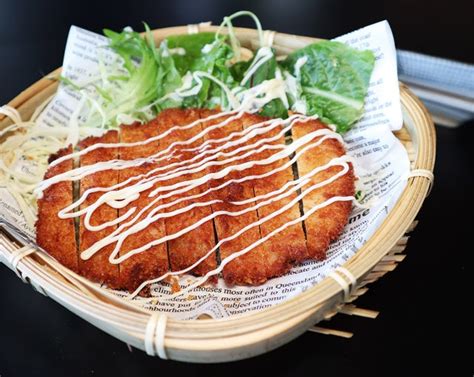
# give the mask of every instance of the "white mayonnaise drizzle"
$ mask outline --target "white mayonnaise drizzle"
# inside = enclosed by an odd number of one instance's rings
[[[242,86],[244,86],[251,77],[260,67],[273,57],[273,53],[271,48],[269,47],[261,47],[257,52],[254,59],[252,63],[247,70],[240,84]]]
[[[111,253],[109,259],[110,262],[116,264],[120,263],[131,256],[147,250],[152,247],[173,239],[175,239],[192,230],[198,227],[204,223],[220,215],[237,216],[257,209],[273,201],[259,203],[240,212],[216,211],[208,218],[204,218],[191,226],[180,231],[174,234],[170,234],[165,237],[153,241],[139,248],[130,251],[125,255],[118,258],[113,258],[119,253],[121,245],[129,235],[134,234],[146,228],[152,223],[162,218],[169,218],[177,215],[181,213],[182,209],[173,212],[161,213],[156,214],[161,208],[159,206],[155,208],[143,219],[131,227],[124,231],[120,230],[118,235],[108,236],[102,239],[88,249],[84,250],[81,254],[81,259],[88,259],[101,249],[107,245],[117,241],[117,245]],[[290,166],[295,161],[293,161],[259,176],[247,176],[241,182],[264,177],[270,176],[276,172],[284,170]],[[295,160],[308,150],[316,147],[329,138],[331,136],[327,135],[316,142],[307,146],[297,153],[293,160]],[[188,191],[212,179],[208,177],[213,175],[212,173],[195,180],[196,184],[192,185],[187,191]],[[332,166],[338,165],[339,161],[335,159],[330,162],[330,165],[316,168],[312,171],[313,175]],[[275,162],[279,158],[269,158],[267,161]],[[221,177],[226,169],[224,169],[217,174]],[[167,194],[166,197],[172,196],[173,192]],[[169,186],[162,189],[165,191]]]
[[[164,139],[173,132],[191,129],[211,120],[218,120],[211,126],[207,126],[188,139],[173,142],[166,148],[148,157],[129,160],[114,159],[76,168],[43,181],[35,188],[35,195],[40,198],[44,190],[57,183],[64,181],[76,181],[100,171],[125,169],[148,164],[154,164],[150,171],[129,178],[110,187],[93,187],[88,189],[75,202],[58,212],[58,216],[63,219],[84,216],[83,226],[90,231],[99,231],[112,226],[117,226],[109,235],[101,239],[80,254],[81,259],[87,260],[108,245],[115,245],[109,256],[109,263],[118,264],[155,246],[177,238],[220,216],[239,216],[291,196],[295,197],[276,211],[241,229],[229,237],[222,239],[202,257],[192,265],[180,271],[169,272],[155,279],[143,283],[130,297],[134,296],[148,284],[191,271],[225,243],[285,212],[311,192],[332,182],[348,172],[353,161],[347,156],[335,158],[323,166],[317,167],[303,176],[289,182],[272,192],[239,201],[232,201],[232,205],[245,207],[231,211],[215,211],[173,234],[168,234],[118,256],[125,240],[160,220],[174,217],[197,208],[222,203],[221,199],[199,199],[233,184],[266,178],[291,167],[308,150],[316,148],[329,139],[335,139],[342,143],[342,137],[330,129],[319,129],[309,133],[289,144],[278,143],[296,124],[317,118],[295,114],[286,119],[274,119],[260,122],[217,139],[210,138],[209,134],[248,113],[256,112],[272,99],[279,98],[288,106],[283,79],[279,77],[246,90],[226,92],[232,109],[180,126],[174,126],[158,135],[142,141],[127,143],[98,143],[58,159],[50,165],[53,166],[70,159],[75,159],[99,148],[127,148],[147,145]],[[304,220],[317,210],[337,201],[353,201],[352,197],[334,197],[314,207],[299,218],[287,223],[254,243],[222,260],[221,265],[178,293],[166,297],[172,298],[190,291],[213,275],[219,274],[230,261],[250,251],[283,229]],[[153,189],[148,195],[150,202],[139,211],[133,206],[122,215],[113,220],[96,225],[90,224],[94,213],[102,204],[118,209],[131,205],[146,191]],[[200,90],[203,77],[213,80],[203,72],[194,72],[184,87],[174,93],[185,96]],[[268,48],[262,48],[241,82],[245,83],[268,58],[272,51]],[[335,174],[321,182],[311,185],[311,178],[319,172],[334,167],[341,167]],[[246,174],[252,167],[270,165],[282,159],[286,161],[278,167],[261,174]],[[231,172],[242,172],[239,179],[228,179],[216,186],[206,186],[209,182],[225,179]],[[92,193],[100,193],[97,199],[86,207],[79,208]],[[189,195],[190,191],[198,187],[205,187],[199,194]],[[184,207],[167,211],[181,202],[186,202]],[[183,159],[181,153],[189,153],[190,157]],[[265,158],[257,158],[261,152],[265,152]],[[197,83],[193,88],[190,80]],[[271,131],[274,136],[265,136]],[[167,204],[163,199],[171,199]],[[196,178],[197,173],[203,174]]]
[[[296,120],[305,121],[298,115],[294,115],[285,121],[282,121],[281,125],[293,120],[289,125],[284,127],[277,135],[270,138],[265,138],[259,139],[256,143],[245,145],[230,152],[221,152],[233,146],[231,143],[226,143],[216,148],[212,149],[207,148],[211,145],[206,142],[200,146],[187,149],[189,151],[202,150],[202,152],[190,159],[182,161],[177,163],[173,163],[158,167],[144,174],[135,176],[122,183],[120,183],[109,188],[99,189],[92,191],[86,191],[79,200],[59,212],[60,218],[68,218],[74,216],[66,213],[73,210],[83,203],[90,193],[100,191],[112,191],[129,183],[133,180],[147,176],[148,178],[140,181],[139,183],[144,183],[157,176],[148,177],[152,174],[162,170],[167,170],[173,167],[186,165],[184,168],[180,167],[174,170],[174,172],[186,170],[191,167],[196,167],[205,162],[211,161],[218,157],[227,157],[232,156],[246,150],[252,150],[249,154],[236,158],[239,159],[258,152],[254,149],[267,142],[275,141],[284,135],[286,131],[290,130]],[[255,136],[271,130],[280,125],[278,120],[258,123],[256,125],[260,125],[270,123],[269,127],[264,127],[256,128],[255,125],[244,130],[243,132],[235,132],[228,136],[245,135],[243,138],[236,140],[234,146],[246,141]],[[280,145],[265,145],[263,149],[283,149],[284,147]],[[221,139],[209,140],[210,143],[215,143],[230,140],[226,137]],[[191,163],[200,159],[207,154],[211,154],[211,156],[204,159],[198,163],[192,164]],[[75,212],[77,216],[85,213],[86,209]],[[136,159],[137,164],[141,163],[142,159]],[[69,180],[69,177],[63,177],[64,180]],[[150,158],[149,162],[155,161]],[[144,190],[148,189],[150,187],[145,187]],[[99,170],[103,170],[101,166]]]
[[[295,76],[298,78],[300,78],[301,74],[301,69],[303,65],[307,63],[308,59],[308,57],[307,56],[303,56],[299,58],[298,58],[295,64],[294,68]]]
[[[184,289],[170,295],[166,299],[172,299],[187,293],[193,289],[207,281],[209,277],[219,274],[228,263],[237,258],[247,253],[280,232],[289,227],[307,219],[310,216],[318,210],[338,201],[354,201],[354,196],[335,196],[313,207],[302,216],[284,224],[252,244],[241,250],[230,255],[222,260],[220,265],[215,269],[208,272],[203,276],[195,280],[195,282]],[[235,238],[243,233],[252,227],[258,226],[262,223],[267,220],[269,216],[275,217],[274,215],[278,212],[279,215],[283,211],[279,210],[266,217],[246,226],[230,237],[220,240],[216,246]],[[133,293],[129,295],[129,298],[133,298],[147,285],[156,281],[160,281],[162,279],[158,278],[152,280],[146,281],[139,286]],[[301,194],[291,202],[294,205],[303,198]],[[312,187],[304,192],[306,194],[308,190],[313,189]],[[213,251],[217,250],[217,246]],[[174,273],[167,273],[171,275]]]
[[[174,48],[168,49],[168,50],[170,54],[174,54],[182,56],[186,55],[186,50],[184,48],[180,47],[176,48]]]
[[[292,98],[294,102],[292,106],[292,110],[298,113],[307,114],[307,106],[306,102],[302,96],[301,79],[301,69],[303,65],[307,63],[308,59],[307,56],[303,56],[298,58],[295,64],[294,72],[295,76],[294,76],[287,71],[283,73],[287,91]]]

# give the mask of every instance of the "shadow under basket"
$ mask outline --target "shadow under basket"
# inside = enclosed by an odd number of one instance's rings
[[[18,238],[14,239],[5,225],[0,233],[0,260],[15,271],[24,281],[97,327],[132,346],[162,358],[192,362],[219,362],[243,359],[267,352],[290,341],[308,330],[337,336],[350,337],[351,333],[320,327],[314,325],[339,313],[375,318],[379,313],[356,307],[352,302],[366,292],[368,285],[396,268],[397,264],[405,259],[403,254],[409,235],[416,225],[415,219],[430,188],[435,158],[435,130],[430,116],[422,104],[405,85],[400,84],[400,96],[404,123],[404,127],[395,134],[407,150],[412,171],[426,172],[424,176],[416,176],[409,178],[407,186],[396,204],[380,227],[359,251],[343,265],[339,276],[343,284],[329,277],[297,296],[272,307],[254,313],[223,319],[207,319],[187,321],[168,318],[163,314],[150,312],[131,304],[64,268],[47,255],[21,243]],[[50,77],[58,77],[59,69],[28,88],[8,104],[18,110],[24,119],[28,119],[39,105],[55,93],[58,83]],[[287,54],[317,40],[312,38],[279,33],[275,33],[273,46],[279,54]],[[236,28],[236,34],[243,47],[254,49],[258,42],[257,32],[252,29]],[[154,30],[153,34],[157,43],[168,36],[188,33],[188,28],[184,26]],[[200,31],[215,31],[217,27],[199,25]],[[9,123],[4,118],[0,123],[0,129]],[[350,271],[350,276],[343,271]]]

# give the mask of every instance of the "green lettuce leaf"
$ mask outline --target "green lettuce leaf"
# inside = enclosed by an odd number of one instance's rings
[[[239,83],[241,82],[253,59],[246,61],[240,61],[233,64],[230,68],[230,72],[233,77],[234,80]]]
[[[322,41],[296,51],[288,56],[282,63],[282,67],[290,72],[300,83],[302,90],[301,98],[306,102],[307,114],[312,115],[317,114],[325,121],[337,125],[338,132],[345,132],[363,115],[364,103],[375,61],[372,51],[359,51],[339,42],[331,41]],[[307,58],[306,63],[301,66],[299,74],[296,70],[296,62],[301,58]]]
[[[232,50],[227,44],[218,48],[218,51],[214,54],[215,58],[212,76],[223,82],[230,90],[238,85],[231,73],[228,62],[233,56]],[[219,85],[214,82],[210,82],[208,97],[204,103],[204,107],[212,109],[217,107],[226,108],[228,104],[228,99],[226,94]]]
[[[202,32],[202,33],[172,36],[168,37],[166,41],[169,49],[184,49],[186,53],[184,55],[178,54],[172,54],[177,69],[183,77],[188,71],[195,71],[200,70],[205,71],[210,62],[207,58],[206,54],[203,54],[202,50],[205,46],[214,42],[215,40],[215,33]]]
[[[253,87],[267,80],[273,79],[275,78],[278,67],[274,51],[272,50],[273,54],[271,58],[261,65],[244,85],[247,88]],[[282,99],[273,99],[262,108],[259,115],[275,118],[282,118],[284,119],[288,117],[288,111],[281,100]],[[232,73],[234,77],[239,81],[236,82],[240,83],[248,70],[258,56],[258,49],[253,58],[248,62],[236,63],[233,68]]]
[[[166,41],[160,45],[159,51],[156,55],[156,60],[158,67],[157,82],[158,94],[157,98],[162,98],[174,91],[182,85],[182,77],[177,68],[174,60],[169,51]],[[167,108],[180,107],[181,103],[182,102],[174,99],[167,99],[163,101],[159,101],[156,105],[157,113]]]
[[[97,104],[102,109],[92,113],[89,124],[103,124],[107,127],[117,127],[118,115],[126,114],[136,119],[147,120],[164,109],[173,107],[194,108],[228,108],[228,98],[222,87],[209,78],[201,77],[203,84],[198,94],[181,98],[172,94],[183,85],[184,77],[198,71],[205,72],[226,85],[229,89],[238,91],[256,86],[267,80],[282,76],[286,79],[287,97],[293,110],[319,115],[324,121],[336,124],[339,132],[347,131],[362,115],[370,77],[374,64],[374,55],[369,51],[358,51],[341,43],[328,41],[310,45],[291,54],[280,64],[276,62],[275,54],[257,69],[241,88],[240,84],[257,57],[270,52],[262,49],[258,50],[251,61],[231,64],[234,54],[227,37],[210,33],[200,33],[188,35],[170,36],[157,48],[149,28],[145,23],[146,37],[127,29],[118,33],[104,29],[104,34],[110,38],[110,46],[123,60],[123,65],[113,69],[103,84],[93,83],[98,97]],[[287,118],[288,110],[282,99],[274,99],[262,108],[260,115]]]
[[[225,38],[216,38],[214,33],[199,33],[187,35],[171,36],[167,38],[168,49],[184,49],[185,54],[172,54],[174,63],[181,76],[189,72],[203,71],[222,81],[231,88],[237,85],[230,72],[228,61],[234,56],[231,47],[225,42]],[[187,108],[196,107],[204,107],[213,108],[217,106],[226,107],[227,99],[221,88],[207,78],[203,78],[203,87],[197,95],[184,98],[181,106]]]

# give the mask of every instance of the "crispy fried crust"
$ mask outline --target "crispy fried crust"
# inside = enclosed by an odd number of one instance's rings
[[[133,291],[143,282],[160,276],[167,272],[169,264],[166,243],[154,246],[144,252],[132,256],[128,258],[120,264],[120,285],[129,291]],[[127,238],[123,244],[120,251],[120,255],[124,255],[129,251],[165,236],[165,228],[163,220],[158,220],[142,230]],[[157,135],[158,131],[155,120],[151,122],[143,125],[138,123],[121,127],[120,132],[121,142],[133,142],[145,140]],[[132,147],[121,147],[119,153],[122,160],[131,160],[137,158],[150,156],[160,151],[160,143],[158,141],[144,145]],[[142,193],[138,199],[119,210],[119,216],[123,215],[131,208],[136,206],[136,214],[154,200],[147,195],[154,189],[152,188]],[[147,172],[157,167],[157,164],[148,164],[143,166],[119,170],[119,181],[122,182],[130,178]],[[146,216],[149,212],[149,210],[142,215],[140,219]],[[156,204],[161,204],[161,201]]]
[[[88,260],[79,259],[79,270],[82,275],[94,281],[106,284],[108,287],[115,288],[120,287],[119,280],[119,269],[118,265],[109,263],[109,256],[113,249],[113,245],[109,245],[99,251]],[[115,185],[118,181],[118,170],[105,170],[87,176],[80,181],[80,196],[88,189],[95,187],[109,187]],[[115,230],[116,226],[111,226],[99,231],[90,231],[84,225],[84,216],[81,215],[79,227],[79,250],[82,252]],[[106,161],[118,158],[118,148],[100,148],[83,155],[80,159],[81,166],[90,165],[102,161]],[[117,216],[117,210],[103,203],[94,213],[91,219],[91,225],[98,225],[110,221],[115,220]],[[97,143],[118,143],[118,131],[109,131],[100,137],[89,137],[80,142],[78,146],[82,149]],[[100,191],[90,195],[81,205],[81,209],[96,202],[101,195]]]
[[[231,262],[224,268],[223,275],[228,284],[251,285],[258,285],[264,283],[267,279],[284,274],[296,263],[308,258],[304,233],[301,222],[285,229],[265,242],[260,246]],[[229,186],[227,190],[220,190],[219,195],[226,201],[243,200],[275,191],[294,178],[290,167],[268,177]],[[300,217],[299,205],[295,204],[280,215],[244,233],[244,235],[223,245],[220,251],[222,259],[248,246],[290,221]],[[219,238],[227,237],[235,233],[247,225],[267,216],[288,203],[297,196],[295,192],[288,197],[261,207],[257,210],[238,217],[225,216],[215,219],[216,227]],[[218,130],[210,133],[212,138],[222,137],[230,133],[244,129],[256,123],[268,120],[263,117],[246,113],[243,117]],[[260,175],[280,167],[287,162],[289,158],[285,158],[268,165],[255,166],[240,173],[232,173],[232,177],[237,179],[245,175]],[[227,203],[212,206],[216,210],[239,211],[246,207]],[[259,160],[270,157],[275,151],[268,150],[247,158],[241,161]],[[277,128],[265,134],[266,139],[277,135],[281,129]],[[244,143],[248,145],[257,142],[260,135]],[[272,144],[284,144],[284,136],[277,140]],[[201,113],[203,117],[211,115],[211,111]]]
[[[302,261],[308,258],[305,237],[301,223],[297,223],[281,231],[263,243],[263,260],[264,264],[260,267],[266,271],[266,277],[269,278],[282,275],[289,271],[294,264]],[[254,194],[257,196],[273,192],[279,189],[294,178],[291,166],[284,170],[275,173],[267,177],[253,181]],[[299,205],[295,204],[281,214],[261,224],[260,229],[261,236],[264,237],[276,229],[293,220],[297,219],[300,215]],[[285,198],[268,204],[258,209],[258,215],[260,219],[270,215],[292,201],[298,194],[294,193]],[[278,168],[282,166],[289,161],[289,158],[283,158],[271,164],[262,166],[256,166],[251,169],[252,173],[260,175]],[[261,116],[247,115],[243,119],[243,126],[246,128],[254,124],[265,120]],[[253,158],[261,160],[269,157],[277,151],[268,150],[258,154]],[[275,137],[281,130],[280,126],[264,134],[265,138]],[[271,143],[273,144],[285,144],[285,139],[282,135],[278,140]],[[258,141],[259,137],[255,137],[248,142],[253,143]]]
[[[228,263],[223,270],[223,277],[229,285],[238,284],[255,285],[264,283],[267,279],[265,264],[264,248],[259,246]],[[213,211],[222,211],[237,212],[254,205],[234,205],[229,202],[255,198],[252,181],[246,181],[241,183],[233,183],[216,192],[214,197],[224,202],[211,205]],[[217,235],[219,239],[230,237],[248,225],[258,221],[258,212],[254,210],[238,216],[218,216],[214,220]],[[225,242],[220,248],[221,260],[247,247],[260,239],[259,226],[252,228],[233,240]],[[217,139],[223,138],[232,132],[242,131],[243,127],[243,120],[239,119],[215,130],[210,131],[206,138]],[[209,181],[210,186],[215,187],[230,179],[238,179],[250,173],[250,169],[243,172],[233,171],[225,179]],[[208,127],[223,121],[226,117],[205,122],[204,127]],[[201,110],[201,118],[205,118],[217,112],[215,111]],[[222,167],[212,167],[212,171],[221,171]]]
[[[325,258],[328,245],[339,236],[348,220],[353,204],[349,201],[339,201],[322,208],[305,220],[305,227],[307,235],[307,245],[309,258],[321,260]],[[310,149],[299,158],[297,163],[299,175],[301,176],[308,173],[316,167],[324,165],[334,158],[345,154],[344,148],[339,141],[332,139],[327,139],[319,147]],[[334,196],[354,196],[354,176],[352,165],[350,171],[335,181],[311,192],[303,200],[303,207],[306,212],[316,205]],[[293,138],[296,140],[309,133],[326,127],[322,122],[315,120],[304,123],[300,122],[294,125],[292,132]],[[332,167],[315,175],[312,179],[312,184],[328,179],[342,169],[341,167]]]
[[[171,267],[172,271],[179,271],[191,265],[208,253],[215,245],[213,226],[213,221],[208,221],[178,238],[168,241],[168,249]],[[199,119],[199,110],[185,110],[169,109],[160,113],[155,122],[160,132],[164,132],[174,126],[187,125]],[[205,206],[194,208],[186,212],[165,220],[167,236],[173,234],[184,228],[192,225],[201,219],[212,214],[211,206]],[[175,142],[189,139],[200,133],[202,128],[200,123],[194,127],[186,130],[176,130],[161,141],[163,149]],[[212,253],[200,264],[191,271],[196,275],[203,275],[216,268],[216,254]],[[202,138],[191,144],[176,147],[177,154],[182,156],[171,162],[185,161],[195,156],[190,152],[185,153],[182,149],[188,149],[199,145],[203,142]],[[196,195],[203,192],[207,189],[207,185],[202,185],[179,195],[164,200],[165,204],[184,196]],[[185,176],[166,181],[167,185],[175,183],[184,179],[188,180],[196,179],[208,173],[205,171],[189,174]],[[192,200],[187,200],[168,208],[167,213],[192,204]]]
[[[47,251],[62,264],[74,271],[78,273],[78,258],[76,246],[74,220],[72,219],[62,219],[58,217],[58,212],[72,203],[73,199],[73,187],[71,181],[62,181],[51,186],[44,191],[42,198],[38,200],[38,219],[36,225],[36,240],[39,246]],[[49,169],[46,173],[44,178],[47,179],[73,169],[73,160],[67,160]],[[72,147],[70,146],[61,150],[55,155],[50,158],[49,162],[68,154],[72,153]]]
[[[88,261],[78,260],[75,245],[73,219],[60,220],[56,213],[73,201],[72,185],[66,181],[49,187],[39,202],[39,219],[37,223],[37,242],[62,263],[92,280],[106,283],[109,287],[133,290],[142,282],[163,275],[170,267],[175,271],[188,267],[214,247],[217,241],[231,236],[245,227],[276,211],[296,197],[297,193],[239,216],[221,215],[182,236],[127,259],[119,267],[109,263],[108,257],[114,245],[104,248]],[[289,227],[246,254],[228,263],[223,270],[223,277],[228,285],[258,285],[273,277],[283,275],[294,265],[308,259],[324,259],[329,244],[340,235],[351,211],[351,201],[334,203],[319,210],[304,222]],[[217,211],[237,212],[256,204],[236,205],[231,203],[276,191],[294,178],[292,169],[288,168],[266,178],[232,184],[196,200],[200,202],[219,198],[221,203],[195,208],[183,214],[153,223],[146,229],[129,237],[122,246],[120,256],[151,241],[176,232]],[[295,219],[318,204],[334,196],[354,196],[354,174],[351,166],[349,173],[307,195],[300,206],[294,205],[282,214],[251,229],[221,246],[219,252],[221,260],[249,246],[274,230]],[[190,145],[176,147],[174,158],[126,170],[97,172],[81,180],[80,195],[89,187],[107,187],[136,175],[145,173],[159,166],[190,159],[196,153],[182,150],[200,145],[204,140],[222,138],[266,119],[257,115],[245,114],[244,116],[212,131]],[[227,115],[217,119],[203,122],[190,129],[175,131],[163,139],[143,146],[124,148],[99,149],[81,157],[80,164],[85,165],[117,158],[128,159],[150,156],[176,142],[191,138],[207,127],[223,121]],[[121,142],[141,141],[162,133],[176,125],[185,125],[217,113],[213,110],[192,110],[171,109],[164,111],[154,120],[144,125],[121,126]],[[134,207],[139,211],[154,199],[147,195],[157,187],[197,178],[209,173],[222,170],[226,166],[214,166],[205,170],[158,183],[126,207],[118,211],[106,205],[99,207],[91,218],[94,225],[112,220]],[[297,173],[301,176],[345,153],[343,146],[336,139],[328,139],[319,146],[304,153],[297,162]],[[248,175],[263,174],[288,162],[286,157],[269,165],[255,166],[240,172],[234,171],[221,180],[213,180],[181,195],[197,194],[231,179],[238,179]],[[84,250],[114,230],[114,225],[96,233],[85,229],[82,216],[79,228],[79,252]],[[318,121],[296,123],[291,133],[295,140],[309,133],[327,126]],[[99,138],[91,137],[79,143],[80,149],[101,142],[118,142],[118,132],[110,131]],[[212,254],[192,272],[197,275],[202,275],[217,267],[216,255]],[[49,169],[45,179],[73,168],[72,159]],[[314,176],[311,185],[326,179],[338,172],[341,167],[332,167]],[[271,150],[247,157],[245,161],[267,158],[277,151]],[[191,204],[192,200],[169,207],[166,211],[170,212]],[[82,208],[94,202],[100,194],[94,194],[83,204]],[[179,196],[172,196],[155,205],[175,201]],[[268,137],[276,135],[281,129],[276,128],[263,136]],[[70,148],[59,152],[58,157],[72,152]],[[253,145],[261,135],[246,142]],[[273,143],[284,144],[284,136]]]

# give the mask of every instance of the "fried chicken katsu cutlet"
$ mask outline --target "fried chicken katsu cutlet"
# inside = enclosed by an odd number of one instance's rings
[[[160,277],[168,271],[184,271],[199,276],[212,276],[223,263],[222,276],[228,285],[259,285],[271,278],[285,274],[294,266],[308,259],[324,260],[330,243],[338,237],[347,221],[353,204],[345,198],[354,196],[354,176],[351,162],[340,160],[346,154],[338,136],[321,122],[307,117],[295,115],[284,121],[246,113],[221,113],[216,110],[190,109],[170,109],[161,112],[155,119],[146,124],[122,125],[118,131],[109,131],[100,137],[88,138],[78,144],[80,159],[64,158],[73,152],[71,147],[60,151],[51,160],[63,157],[62,162],[50,165],[44,180],[52,180],[38,201],[37,242],[62,264],[91,280],[112,288],[133,291],[145,281]],[[79,211],[76,222],[70,217],[58,216],[58,212],[76,202],[80,203],[71,213]],[[68,180],[79,168],[88,169],[87,173]]]

